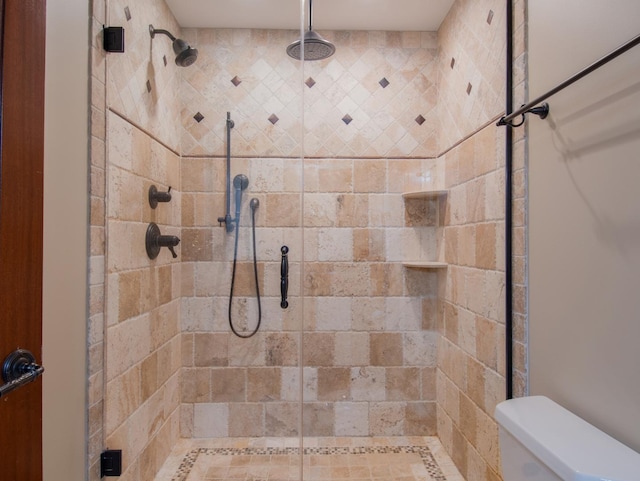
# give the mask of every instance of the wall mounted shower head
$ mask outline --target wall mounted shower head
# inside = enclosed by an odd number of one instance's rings
[[[172,40],[174,53],[176,54],[175,62],[177,66],[186,67],[192,65],[195,61],[197,59],[198,53],[197,49],[192,48],[188,43],[183,40],[176,37],[166,30],[162,29],[155,29],[153,25],[149,25],[149,30],[152,40],[155,36],[155,34],[163,34],[167,36]]]

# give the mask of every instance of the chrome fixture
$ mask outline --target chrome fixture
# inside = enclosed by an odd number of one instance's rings
[[[291,43],[286,50],[288,55],[294,59],[301,60],[303,55],[305,61],[323,60],[331,56],[335,53],[335,46],[330,42],[321,37],[319,34],[312,30],[312,0],[309,0],[309,30],[304,34],[304,38]]]

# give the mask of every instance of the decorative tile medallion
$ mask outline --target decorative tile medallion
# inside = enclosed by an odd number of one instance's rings
[[[305,82],[308,88],[312,88],[316,83],[315,80],[311,77],[309,77]]]
[[[279,119],[276,114],[272,114],[268,119],[271,123],[275,125],[279,120]]]
[[[236,76],[230,81],[232,82],[234,86],[238,87],[242,82],[239,78],[240,77]]]
[[[421,115],[420,115],[414,120],[420,125],[421,125],[427,120]]]
[[[196,122],[200,123],[204,118],[204,116],[199,112],[197,112],[193,117],[196,121]]]
[[[380,85],[384,88],[386,88],[390,83],[384,76],[379,82]]]
[[[342,119],[343,122],[347,125],[349,125],[352,121],[353,120],[351,116],[347,114]]]

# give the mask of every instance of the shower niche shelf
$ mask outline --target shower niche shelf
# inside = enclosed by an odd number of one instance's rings
[[[439,215],[441,202],[445,202],[448,191],[446,190],[422,190],[420,191],[412,191],[403,193],[402,196],[404,200],[435,200],[439,203],[437,207],[438,217],[436,223],[440,231],[440,222]],[[419,260],[406,260],[402,262],[403,267],[414,269],[445,269],[449,266],[446,262]],[[437,242],[440,243],[440,238]]]
[[[423,191],[415,191],[403,193],[402,195],[404,199],[438,199],[438,200],[442,197],[446,196],[448,192],[447,190],[425,190]]]
[[[447,263],[435,261],[405,261],[401,264],[406,268],[425,269],[445,269],[449,266]]]

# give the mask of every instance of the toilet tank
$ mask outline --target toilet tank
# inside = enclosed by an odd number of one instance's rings
[[[500,446],[504,481],[640,481],[640,455],[629,448],[544,396],[533,396],[503,401],[496,407],[495,416],[500,428]],[[639,423],[636,418],[630,423]]]

